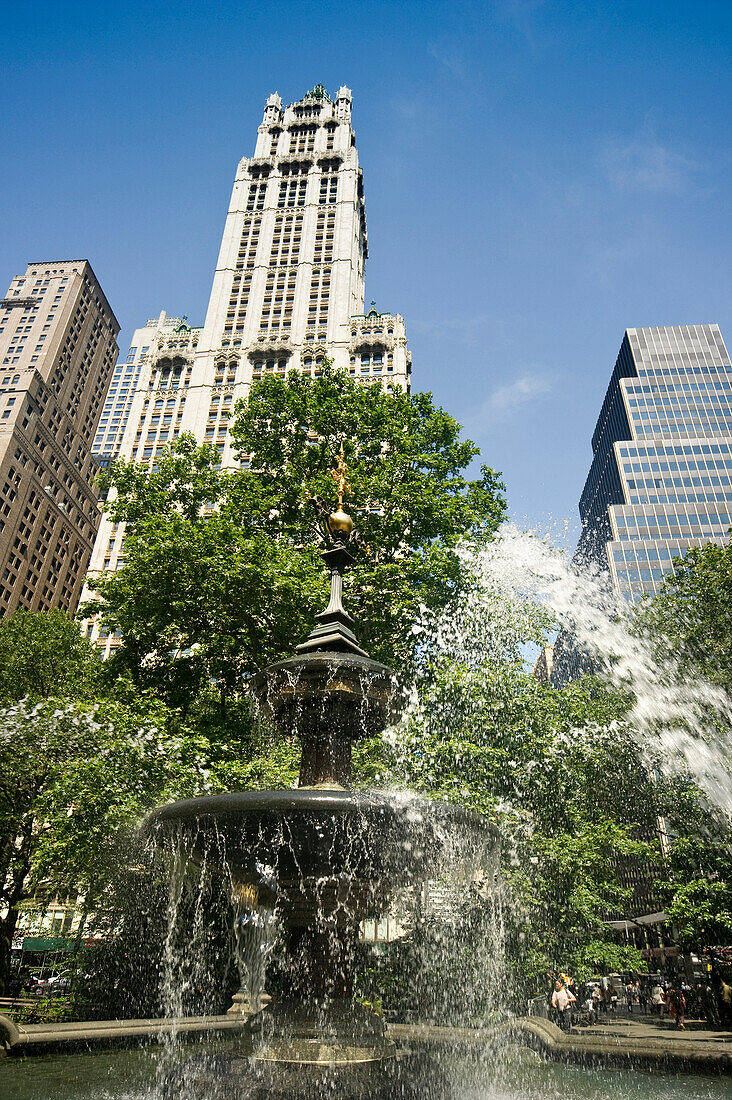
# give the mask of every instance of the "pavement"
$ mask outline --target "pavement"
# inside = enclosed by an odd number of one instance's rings
[[[604,1018],[596,1025],[575,1026],[569,1034],[562,1032],[548,1020],[535,1021],[538,1026],[531,1029],[538,1037],[538,1043],[548,1057],[597,1065],[601,1064],[619,1066],[631,1064],[637,1068],[658,1069],[669,1072],[688,1072],[732,1075],[732,1031],[707,1028],[706,1021],[688,1020],[685,1030],[677,1029],[671,1019],[660,1020],[651,1016],[633,1017]],[[525,1026],[532,1021],[526,1020],[518,1022]]]
[[[704,1020],[687,1019],[685,1030],[677,1029],[672,1021],[644,1015],[602,1019],[597,1025],[573,1026],[571,1036],[600,1036],[608,1038],[614,1037],[627,1041],[641,1041],[664,1045],[673,1044],[703,1044],[710,1050],[715,1049],[732,1055],[732,1031],[711,1029]]]

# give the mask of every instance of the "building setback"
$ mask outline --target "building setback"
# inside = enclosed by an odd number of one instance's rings
[[[298,102],[285,107],[277,94],[269,96],[257,134],[254,156],[239,161],[204,325],[200,328],[160,320],[135,333],[130,353],[132,370],[115,374],[118,388],[109,398],[95,448],[107,462],[109,455],[151,464],[183,431],[217,448],[221,465],[237,465],[227,425],[236,401],[248,395],[252,382],[269,372],[283,377],[292,368],[317,377],[326,357],[364,383],[380,380],[388,387],[410,388],[411,363],[402,316],[378,311],[373,303],[364,311],[364,266],[368,255],[363,183],[351,120],[351,91],[343,86],[333,102],[320,84]],[[123,559],[124,528],[103,519],[95,546],[90,573],[116,569]],[[116,640],[99,634],[97,624],[89,621],[86,632],[108,653]],[[119,411],[121,435],[112,435],[112,412]],[[137,387],[130,402],[129,386],[139,365]]]
[[[593,561],[609,570],[616,590],[629,602],[637,602],[644,594],[657,592],[675,557],[683,556],[688,548],[709,542],[726,543],[732,520],[732,366],[718,325],[687,325],[630,329],[625,334],[592,440],[593,459],[579,505],[583,528],[577,558]]]
[[[119,360],[115,367],[94,440],[93,451],[100,467],[107,468],[120,451],[135,392],[138,388],[141,370],[149,362],[151,349],[157,348],[157,336],[163,332],[170,332],[185,322],[185,318],[169,317],[163,310],[158,317],[147,320],[146,325],[133,333],[132,342],[125,358]]]
[[[31,263],[24,274],[14,278],[0,306],[0,598],[0,614],[7,615],[19,608],[39,611],[57,607],[75,612],[101,517],[94,483],[97,467],[92,455],[92,443],[116,356],[119,325],[87,260]]]

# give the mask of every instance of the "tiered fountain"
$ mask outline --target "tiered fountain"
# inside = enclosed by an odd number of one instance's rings
[[[248,1037],[236,1055],[188,1063],[186,1093],[206,1097],[317,1097],[322,1095],[376,1097],[406,1093],[399,1071],[400,1058],[379,1017],[353,999],[354,959],[361,920],[385,913],[395,890],[406,883],[438,878],[445,864],[446,837],[452,846],[462,838],[473,851],[496,847],[494,833],[483,819],[456,807],[350,788],[352,742],[378,733],[399,716],[403,699],[390,669],[370,659],[358,644],[352,619],[342,605],[342,573],[354,560],[348,549],[354,521],[344,510],[345,470],[342,453],[335,476],[339,490],[338,507],[327,520],[334,544],[321,555],[331,574],[331,600],[307,640],[296,648],[296,656],[266,668],[250,682],[262,713],[286,735],[298,735],[302,748],[298,789],[227,794],[178,802],[154,812],[152,823],[157,835],[179,835],[195,859],[225,862],[242,910],[273,909],[286,945],[285,989],[277,1000],[251,1017]]]

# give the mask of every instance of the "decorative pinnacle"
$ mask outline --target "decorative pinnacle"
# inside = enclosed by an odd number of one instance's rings
[[[318,651],[330,651],[356,654],[366,658],[366,652],[360,648],[353,630],[353,620],[342,605],[343,572],[354,560],[346,547],[354,526],[352,518],[344,510],[343,497],[350,489],[342,442],[337,464],[331,475],[338,489],[338,508],[328,518],[328,526],[333,538],[334,546],[320,555],[331,573],[331,584],[330,601],[325,611],[315,616],[318,623],[305,642],[296,647],[296,653],[301,654]],[[320,515],[320,502],[313,501]]]
[[[345,462],[343,441],[341,445],[336,468],[330,473],[338,491],[338,509],[328,517],[328,526],[336,541],[347,541],[353,529],[354,525],[352,518],[343,508],[343,496],[352,489],[347,480],[347,468]]]

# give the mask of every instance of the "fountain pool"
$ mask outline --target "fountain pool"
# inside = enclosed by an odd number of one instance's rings
[[[441,1064],[448,1091],[442,1094],[445,1100],[554,1100],[560,1096],[565,1100],[731,1100],[732,1081],[688,1075],[674,1077],[606,1069],[601,1073],[577,1067],[543,1063],[532,1051],[508,1048],[484,1058],[444,1055]],[[29,1062],[10,1058],[0,1062],[0,1095],[3,1100],[159,1100],[158,1083],[169,1065],[169,1052],[161,1048],[86,1054],[47,1055]],[[227,1045],[215,1044],[215,1050],[226,1052]],[[192,1048],[186,1047],[182,1054],[189,1057]]]

